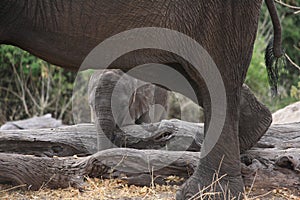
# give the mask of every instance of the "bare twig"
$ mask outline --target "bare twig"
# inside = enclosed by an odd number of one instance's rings
[[[15,76],[16,74],[17,80],[19,83],[19,84],[21,91],[20,99],[22,102],[23,106],[25,110],[25,112],[29,117],[30,115],[26,101],[25,90],[24,81],[22,81],[20,75],[18,73],[14,64],[12,64],[13,69]]]
[[[291,9],[298,10],[297,13],[298,11],[299,13],[300,9],[300,7],[290,5],[285,3],[280,0],[281,1],[278,0],[276,0],[274,1],[282,5]]]
[[[26,184],[21,184],[23,185],[19,185],[3,190],[1,190],[0,193],[5,193],[16,189],[21,188],[26,186]]]
[[[249,196],[253,189],[255,181],[257,177],[257,172],[256,172],[252,183],[250,188],[248,194],[246,193],[247,196]]]
[[[40,105],[39,105],[35,99],[36,97],[33,96],[29,88],[26,87],[26,91],[31,100],[35,106],[39,109],[41,109]]]
[[[220,193],[216,192],[205,193],[206,190],[213,187],[216,184],[222,179],[226,176],[228,175],[226,174],[223,175],[215,180],[209,185],[205,187],[200,191],[189,199],[190,200],[198,198],[196,199],[202,199],[203,197],[207,197],[209,195],[215,195]]]
[[[21,100],[22,100],[22,96],[21,96],[17,93],[7,88],[0,86],[0,90],[4,90],[10,93],[15,96]]]
[[[74,100],[74,96],[72,96],[68,101],[68,102],[61,106],[61,109],[60,114],[58,118],[58,119],[62,119],[63,116],[73,101]]]
[[[300,70],[300,67],[289,57],[286,53],[285,56],[291,64],[299,70]]]
[[[292,46],[297,50],[300,51],[300,48],[295,45]]]

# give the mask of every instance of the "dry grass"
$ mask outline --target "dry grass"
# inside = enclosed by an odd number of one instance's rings
[[[76,200],[91,199],[108,200],[117,199],[124,200],[131,199],[136,200],[134,199],[154,200],[175,199],[175,191],[179,188],[176,186],[164,186],[146,187],[128,186],[125,181],[117,180],[101,180],[96,178],[94,179],[87,179],[87,184],[84,188],[82,193],[77,189],[71,187],[64,189],[51,190],[46,188],[38,191],[23,191],[9,187],[4,185],[0,186],[0,199],[10,200],[13,199],[19,200],[32,199],[49,199],[53,200],[64,199]]]
[[[95,199],[104,200],[112,200],[116,199],[123,200],[175,200],[175,193],[179,186],[161,186],[157,185],[153,187],[145,187],[129,186],[123,181],[115,179],[113,180],[88,179],[87,180],[87,184],[82,192],[71,187],[64,189],[51,190],[45,188],[38,191],[23,191],[17,188],[6,185],[0,185],[0,199],[9,200],[46,199],[56,200],[60,199],[75,200]],[[254,188],[247,188],[245,198],[247,200],[300,200],[300,195],[298,191],[293,191],[286,188],[277,189],[269,191]],[[202,194],[202,197],[204,197],[212,194]]]
[[[257,189],[253,188],[251,194],[250,194],[244,199],[247,200],[300,200],[300,195],[299,191],[295,189],[281,188],[270,190],[269,191],[264,189]],[[248,188],[247,188],[246,191],[250,189]]]

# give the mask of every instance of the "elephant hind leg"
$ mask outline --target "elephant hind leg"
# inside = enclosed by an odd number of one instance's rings
[[[244,191],[244,186],[241,174],[240,156],[238,131],[239,119],[239,111],[241,87],[233,87],[228,83],[227,98],[227,106],[225,116],[225,122],[222,131],[216,141],[212,141],[216,138],[209,135],[215,132],[208,132],[210,126],[209,125],[212,112],[209,94],[207,91],[201,91],[203,95],[202,97],[205,116],[205,138],[208,141],[204,141],[201,151],[205,148],[206,155],[201,154],[202,156],[196,169],[195,170],[193,175],[188,179],[177,193],[176,198],[177,200],[190,199],[233,199],[231,198],[240,199]],[[212,121],[212,127],[217,121]]]
[[[266,106],[259,102],[248,87],[244,84],[242,88],[241,97],[240,108],[239,131],[239,137],[240,149],[241,153],[242,153],[254,146],[258,141],[265,133],[268,129],[272,121],[272,117],[271,113]]]

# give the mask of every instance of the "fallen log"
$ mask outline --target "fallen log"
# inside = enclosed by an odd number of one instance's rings
[[[28,189],[37,190],[43,187],[54,188],[64,188],[70,186],[81,189],[84,187],[84,177],[117,178],[127,181],[129,185],[149,186],[155,184],[167,184],[172,185],[176,184],[180,185],[192,174],[197,164],[200,154],[196,152],[164,151],[160,150],[140,150],[124,148],[116,148],[102,151],[90,156],[81,158],[75,157],[54,158],[30,156],[15,154],[0,154],[0,183],[9,183],[15,185],[24,185],[24,189]],[[254,159],[247,161],[247,165],[243,163],[241,171],[246,186],[250,186],[254,183],[256,188],[271,189],[279,187],[292,188],[300,189],[299,181],[300,176],[298,172],[292,169],[286,168],[286,165],[279,166],[274,162],[265,158]],[[182,177],[179,179],[173,178],[175,176]],[[268,162],[262,162],[259,160],[267,160]]]
[[[23,148],[24,152],[33,152],[39,156],[68,155],[80,154],[85,155],[97,150],[96,143],[95,128],[91,125],[79,125],[54,129],[38,130],[0,131],[0,151],[5,153],[0,153],[0,182],[9,182],[15,184],[26,184],[31,189],[38,189],[44,186],[52,188],[72,186],[81,188],[85,176],[108,178],[120,178],[127,180],[129,184],[142,185],[149,185],[154,183],[163,184],[181,184],[192,172],[197,163],[200,154],[196,152],[168,151],[162,150],[160,144],[169,142],[172,138],[175,145],[185,139],[193,139],[192,129],[201,129],[202,125],[175,121],[174,120],[150,125],[144,125],[149,137],[141,137],[130,145],[145,143],[151,141],[158,141],[156,145],[161,150],[140,150],[125,148],[117,148],[104,150],[87,157],[70,157],[60,158],[38,157],[6,153],[17,151],[24,143],[26,147],[33,146],[37,143],[44,144],[44,149],[33,149]],[[273,125],[261,139],[256,146],[241,155],[242,165],[241,171],[246,185],[250,186],[255,179],[256,188],[267,188],[286,187],[300,189],[300,175],[300,147],[300,123],[280,125]],[[140,127],[134,132],[134,126],[124,130],[130,139],[135,134],[141,134]],[[171,180],[173,175],[183,177],[177,182]],[[62,147],[54,151],[53,144]],[[181,134],[190,131],[186,138]],[[8,147],[15,143],[17,147]],[[10,145],[5,145],[5,140]],[[7,152],[5,148],[11,148]]]
[[[62,158],[56,157],[55,158],[31,156],[25,155],[0,153],[0,182],[10,183],[14,185],[27,185],[23,187],[30,189],[37,190],[42,187],[57,188],[64,188],[70,185],[75,187],[80,188],[84,185],[84,177],[121,178],[128,181],[129,184],[142,185],[150,185],[153,180],[153,183],[166,184],[173,180],[167,178],[172,175],[177,175],[183,177],[179,184],[187,178],[193,171],[200,156],[199,152],[190,152],[151,150],[140,150],[125,148],[115,148],[102,151],[87,157],[66,157]]]
[[[98,152],[97,145],[97,137],[104,141],[110,142],[103,133],[97,133],[94,124],[80,124],[78,125],[61,127],[57,128],[36,130],[0,130],[0,152],[11,153],[16,153],[28,155],[45,156],[60,156],[60,157],[77,155],[82,156],[90,155]],[[117,138],[120,142],[122,147],[138,149],[162,149],[172,151],[200,151],[203,140],[203,124],[192,123],[174,119],[172,120],[164,120],[158,123],[139,125],[131,125],[123,128],[116,133]],[[300,148],[300,123],[292,123],[290,124],[275,124],[271,126],[267,132],[251,150],[262,151],[259,149],[279,149]],[[196,133],[199,137],[199,141],[194,140]],[[100,148],[99,151],[106,149]]]
[[[51,129],[33,130],[0,130],[0,152],[11,153],[16,153],[28,155],[45,156],[51,157],[54,156],[60,156],[60,157],[77,155],[82,156],[90,155],[98,152],[97,145],[97,138],[98,136],[103,143],[111,143],[102,132],[98,133],[97,132],[94,124],[79,124],[79,125],[60,127]],[[203,140],[203,124],[199,124],[181,121],[179,120],[164,120],[158,123],[139,125],[131,125],[123,128],[116,133],[117,139],[123,147],[139,149],[160,149],[178,151],[199,151]],[[195,134],[199,134],[200,141],[194,141]],[[106,149],[107,147],[99,148],[99,151]]]

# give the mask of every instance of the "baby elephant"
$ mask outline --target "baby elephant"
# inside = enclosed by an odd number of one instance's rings
[[[88,89],[90,108],[91,106],[92,121],[95,120],[97,126],[100,127],[110,141],[114,142],[113,134],[116,129],[129,125],[158,122],[167,117],[168,109],[168,91],[163,88],[134,78],[126,74],[122,70],[116,69],[112,69],[110,70],[98,70],[93,73],[90,79]]]

